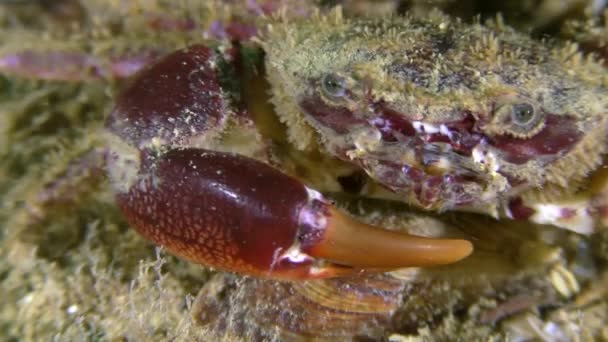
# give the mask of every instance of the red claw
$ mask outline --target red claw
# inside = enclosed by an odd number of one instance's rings
[[[126,193],[118,195],[118,201],[130,222],[145,236],[180,256],[202,264],[263,277],[284,278],[314,278],[335,276],[357,272],[364,268],[391,268],[448,263],[466,256],[472,250],[467,242],[418,238],[370,227],[349,219],[331,206],[316,192],[308,189],[296,180],[263,163],[239,155],[196,149],[177,149],[167,152],[155,166],[154,176],[143,178]]]
[[[200,143],[206,135],[215,134],[222,129],[227,116],[224,112],[228,105],[219,81],[218,55],[206,47],[196,46],[170,55],[154,66],[144,71],[122,95],[108,121],[108,130],[111,134],[111,151],[108,157],[109,173],[117,191],[117,201],[129,221],[141,234],[179,256],[208,266],[257,276],[284,279],[303,279],[341,276],[368,270],[382,270],[408,266],[427,266],[455,262],[469,255],[473,247],[468,241],[429,239],[387,231],[355,221],[335,208],[317,192],[306,187],[299,181],[264,163],[241,155],[210,150]]]

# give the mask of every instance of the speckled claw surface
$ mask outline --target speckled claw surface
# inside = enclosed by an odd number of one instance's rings
[[[127,218],[139,232],[177,255],[208,266],[264,277],[289,279],[334,277],[360,273],[369,270],[384,270],[409,266],[429,266],[455,262],[469,255],[473,246],[467,241],[423,238],[387,231],[358,222],[334,207],[320,193],[305,186],[299,181],[260,161],[234,153],[214,150],[212,140],[228,123],[231,108],[221,84],[222,74],[232,67],[224,57],[208,47],[194,46],[169,55],[140,74],[122,94],[108,120],[109,139],[113,144],[108,156],[108,170],[117,192],[117,200]]]

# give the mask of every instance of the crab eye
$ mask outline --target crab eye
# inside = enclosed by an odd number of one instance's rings
[[[346,94],[346,80],[342,77],[338,75],[334,74],[328,74],[323,77],[322,82],[322,90],[324,94],[331,99],[338,99],[344,97]]]
[[[544,127],[544,113],[533,101],[516,96],[507,96],[498,100],[493,114],[493,118],[490,124],[486,126],[484,130],[488,133],[498,135],[502,135],[507,134],[517,138],[525,139],[535,135]]]
[[[535,114],[535,109],[531,104],[527,103],[519,103],[513,105],[512,109],[511,118],[513,123],[520,126],[525,126],[529,124],[534,120]]]

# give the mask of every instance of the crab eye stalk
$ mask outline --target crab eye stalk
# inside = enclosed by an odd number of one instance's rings
[[[344,97],[346,94],[346,80],[342,77],[336,74],[328,74],[323,77],[321,84],[321,88],[323,93],[328,99],[333,100],[337,100]]]

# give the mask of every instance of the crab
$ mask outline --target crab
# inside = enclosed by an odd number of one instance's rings
[[[324,163],[341,165],[324,172],[326,177],[336,179],[358,172],[366,174],[363,183],[374,183],[356,194],[400,201],[429,210],[462,210],[562,226],[589,233],[598,225],[601,208],[559,204],[560,197],[580,192],[589,174],[603,165],[608,121],[605,85],[592,74],[603,67],[592,62],[579,67],[581,74],[573,76],[563,70],[562,54],[552,55],[550,50],[505,28],[499,35],[485,28],[460,26],[441,16],[424,20],[344,21],[338,11],[331,17],[319,17],[310,24],[275,23],[260,43],[266,54],[264,65],[276,114],[268,108],[259,109],[245,95],[262,82],[254,77],[235,86],[226,81],[247,75],[253,61],[247,60],[248,46],[210,48],[199,44],[169,55],[142,73],[120,96],[107,124],[110,137],[109,173],[118,194],[117,198],[127,217],[144,235],[184,257],[217,267],[277,278],[310,278],[330,276],[367,269],[433,265],[460,260],[471,252],[467,242],[408,238],[365,226],[346,217],[321,194],[333,190],[331,184],[321,184],[315,189],[297,179],[297,170],[278,171],[292,156],[279,156],[268,143],[280,144],[284,141],[264,139],[261,132],[274,118],[287,125],[287,141],[300,153],[319,153]],[[472,46],[470,55],[464,55],[459,45]]]
[[[604,186],[587,180],[592,172],[602,168],[606,143],[607,116],[606,83],[594,74],[604,69],[599,62],[576,63],[561,50],[552,50],[505,27],[466,26],[439,14],[425,19],[344,20],[339,10],[328,16],[318,16],[306,23],[277,18],[254,45],[216,46],[197,45],[175,52],[141,73],[118,99],[107,123],[112,149],[107,162],[119,205],[134,227],[145,236],[182,257],[209,266],[272,279],[310,279],[341,276],[415,266],[429,266],[455,262],[471,253],[471,245],[463,240],[427,239],[383,230],[355,220],[331,204],[324,194],[347,189],[338,187],[336,180],[357,173],[362,179],[355,195],[402,202],[428,211],[464,211],[558,226],[589,234],[602,226]],[[263,134],[280,122],[286,126],[286,138]],[[265,87],[264,76],[269,83],[271,108],[260,101],[265,96],[256,88]],[[263,66],[249,57],[258,46],[265,52]],[[328,167],[319,172],[307,161],[315,158]],[[564,70],[567,65],[576,68],[574,74]],[[225,81],[239,79],[238,86]]]
[[[108,68],[80,54],[57,54],[49,61],[76,61],[79,67],[92,68],[91,77],[123,77],[121,65],[146,65],[119,95],[106,123],[106,167],[118,205],[133,228],[177,256],[211,267],[252,276],[243,278],[223,273],[206,284],[196,303],[195,318],[220,333],[228,328],[238,335],[267,338],[279,329],[278,338],[314,337],[341,338],[385,336],[387,329],[403,330],[404,322],[395,327],[395,317],[402,315],[406,293],[419,273],[465,272],[473,245],[483,253],[488,237],[478,226],[491,225],[493,229],[555,231],[555,226],[586,235],[605,229],[606,199],[604,160],[608,124],[605,69],[598,60],[585,59],[571,47],[543,45],[497,22],[488,25],[464,24],[437,13],[421,18],[345,19],[338,8],[330,14],[306,13],[301,20],[283,12],[257,28],[235,25],[240,30],[224,31],[233,41],[214,39],[169,53],[155,51],[124,59],[113,59]],[[577,290],[576,280],[558,262],[543,260],[539,264],[552,263],[551,276],[558,279],[557,292],[567,297]],[[377,207],[398,207],[378,219],[348,206],[357,201],[374,201]],[[38,60],[24,53],[13,58],[23,63],[12,68],[43,77],[50,75],[30,66]],[[538,304],[536,299],[516,299],[502,306],[528,308]],[[161,16],[154,21],[178,30],[189,28]],[[69,69],[59,69],[59,77],[80,77]],[[494,322],[499,314],[489,312],[481,321]],[[452,264],[432,270],[413,268]],[[410,218],[391,222],[391,217]]]

